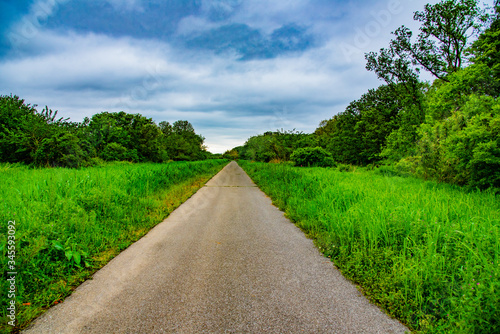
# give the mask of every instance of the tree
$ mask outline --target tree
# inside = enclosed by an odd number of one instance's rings
[[[419,74],[422,69],[426,70],[442,81],[447,82],[451,74],[460,70],[466,63],[465,52],[471,37],[480,31],[487,17],[479,6],[477,0],[444,0],[434,5],[426,4],[424,11],[414,13],[414,20],[421,22],[420,33],[412,43],[413,32],[404,25],[393,32],[395,39],[391,40],[388,49],[381,49],[379,53],[371,52],[365,55],[367,62],[366,68],[374,73],[391,87],[402,87],[406,91],[398,90],[403,96],[403,107],[400,113],[400,125],[386,139],[386,146],[382,153],[383,157],[393,161],[397,161],[407,156],[415,154],[416,143],[418,139],[417,129],[425,120],[424,94],[426,86],[419,82]]]
[[[224,159],[235,160],[239,159],[239,154],[237,150],[236,149],[232,149],[225,152],[222,156]]]
[[[162,122],[158,125],[151,119],[139,114],[130,114],[123,112],[103,112],[84,119],[82,123],[70,122],[66,119],[57,117],[57,111],[53,111],[47,107],[40,112],[34,107],[26,103],[18,97],[12,96],[0,96],[0,162],[20,162],[42,166],[67,167],[79,167],[93,164],[92,158],[101,158],[108,161],[125,160],[136,162],[159,162],[168,161],[170,152],[173,159],[180,160],[195,160],[204,159],[208,157],[202,136],[196,134],[192,125],[187,121],[178,121],[171,125],[167,122]]]
[[[358,153],[361,146],[361,138],[358,137],[355,131],[355,127],[360,118],[360,116],[354,108],[351,103],[344,112],[334,116],[332,119],[322,122],[322,126],[317,129],[315,133],[318,137],[318,141],[326,150],[332,154],[334,160],[341,163],[358,164],[362,164],[360,157]]]
[[[80,139],[73,133],[66,131],[57,131],[50,136],[43,139],[38,149],[33,153],[34,164],[38,166],[51,167],[64,167],[77,168],[85,164],[88,158],[85,151],[82,148],[80,144]]]
[[[261,135],[253,136],[249,138],[243,147],[238,147],[237,149],[240,153],[240,157],[244,159],[266,162],[273,160],[282,161],[289,161],[291,155],[295,149],[303,147],[316,146],[317,142],[315,136],[293,130],[287,131],[282,129],[274,132],[269,131]]]
[[[489,96],[481,96],[473,94],[464,99],[462,108],[452,110],[450,117],[431,123],[423,124],[420,130],[421,138],[418,145],[417,166],[417,172],[424,177],[437,179],[441,181],[481,188],[500,187],[500,101]]]
[[[67,122],[67,119],[57,118],[57,112],[45,107],[41,112],[37,111],[36,106],[32,106],[16,96],[0,96],[0,162],[20,162],[37,165],[77,167],[87,159],[85,152],[80,146],[80,139],[74,134],[75,124]]]
[[[183,120],[179,120],[179,121],[174,122],[172,129],[175,133],[180,134],[191,133],[195,133],[195,131],[192,125],[192,124],[187,121]]]
[[[137,155],[136,151],[131,152],[126,148],[120,144],[115,142],[111,142],[106,145],[100,155],[103,160],[110,161],[116,161],[133,160]]]
[[[471,56],[471,61],[476,64],[483,64],[489,67],[492,71],[492,76],[495,82],[493,95],[496,96],[500,95],[500,5],[498,0],[496,3],[496,14],[489,28],[482,34],[478,38],[472,45],[468,52]]]
[[[173,127],[169,122],[163,121],[158,124],[158,125],[160,129],[163,133],[165,136],[169,136],[173,131]]]
[[[291,156],[291,160],[294,162],[295,166],[308,167],[331,167],[335,165],[331,154],[324,149],[320,147],[307,147],[295,150]]]
[[[203,144],[205,139],[203,136],[196,134],[192,124],[184,120],[180,120],[173,123],[173,126],[168,122],[161,122],[159,127],[164,135],[165,135],[164,142],[169,157],[175,160],[200,160],[206,158],[206,148]]]
[[[344,112],[325,122],[315,132],[319,139],[319,143],[331,153],[337,162],[364,165],[380,161],[380,154],[390,133],[399,128],[406,103],[406,96],[403,84],[381,85],[379,88],[370,90],[359,99],[350,103]]]
[[[397,84],[404,84],[410,92],[412,91],[414,86],[418,84],[418,70],[413,68],[411,59],[409,56],[396,42],[392,41],[390,45],[389,49],[382,48],[379,54],[375,52],[366,53],[365,57],[367,61],[366,69],[375,72],[379,79],[384,80],[388,85]]]
[[[495,90],[498,82],[494,79],[492,69],[484,64],[474,64],[466,68],[450,75],[447,82],[437,79],[427,93],[426,100],[426,119],[427,123],[431,123],[448,118],[453,112],[461,109],[468,100],[470,95],[474,94],[479,96],[484,95],[495,96]]]
[[[271,149],[272,141],[272,134],[270,131],[266,136],[266,134],[255,136],[250,137],[244,145],[245,150],[245,154],[244,158],[251,160],[264,162],[268,162],[276,158],[276,153]]]
[[[436,77],[446,81],[449,74],[457,71],[462,68],[465,62],[464,50],[468,47],[470,38],[480,32],[487,16],[478,4],[478,0],[443,0],[435,5],[427,4],[424,11],[414,13],[414,20],[421,22],[420,32],[413,44],[412,40],[413,33],[409,28],[402,26],[392,33],[397,37],[390,42],[390,49],[381,49],[379,54],[373,52],[366,55],[368,70],[375,71],[377,75],[388,83],[414,81],[421,67]]]
[[[159,162],[168,160],[168,156],[165,144],[165,136],[162,128],[156,125],[152,119],[139,114],[129,114],[122,111],[117,113],[103,112],[95,115],[89,120],[84,121],[88,124],[82,131],[96,149],[98,155],[106,160],[123,159],[138,162],[148,161]],[[121,152],[123,147],[127,152]]]

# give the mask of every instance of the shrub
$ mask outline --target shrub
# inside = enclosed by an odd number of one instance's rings
[[[295,166],[322,167],[331,167],[335,165],[334,161],[330,153],[324,149],[320,147],[309,147],[305,148],[300,148],[294,151],[291,156],[291,160],[294,162]]]
[[[40,145],[33,155],[35,165],[38,166],[67,167],[74,168],[78,168],[88,160],[84,152],[79,144],[80,142],[79,138],[75,135],[71,133],[60,132],[44,139],[42,141]]]
[[[426,178],[435,178],[440,181],[480,188],[500,187],[500,105],[499,100],[488,96],[481,96],[471,95],[463,108],[452,112],[450,117],[443,120],[437,121],[433,124],[423,124],[420,130],[421,139],[418,145],[420,159],[418,164],[417,173]]]
[[[238,160],[239,158],[239,154],[237,150],[233,149],[234,150],[229,150],[224,153],[222,157],[225,159],[234,160]]]
[[[104,160],[108,161],[127,160],[129,157],[129,155],[126,148],[119,144],[114,142],[113,142],[106,145],[101,155]]]

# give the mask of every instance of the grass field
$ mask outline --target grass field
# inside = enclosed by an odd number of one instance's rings
[[[469,191],[448,185],[424,181],[410,177],[393,176],[381,170],[371,171],[360,169],[349,172],[341,172],[334,169],[298,168],[285,165],[254,163],[240,161],[240,165],[289,217],[313,239],[324,254],[330,257],[345,276],[357,283],[366,295],[416,332],[433,333],[500,333],[500,197],[492,191],[481,192]]]
[[[49,307],[58,303],[95,271],[165,218],[171,212],[194,193],[226,164],[227,160],[211,160],[196,162],[180,162],[164,164],[134,164],[120,163],[78,170],[64,169],[30,169],[18,166],[0,165],[0,223],[0,247],[1,261],[4,277],[0,284],[2,292],[0,332],[17,331]],[[7,272],[14,268],[17,273],[15,278],[17,325],[14,329],[8,325],[7,306],[11,299],[7,293],[10,288]],[[8,259],[8,233],[16,237],[16,256]],[[15,234],[9,225],[9,221],[15,221]]]

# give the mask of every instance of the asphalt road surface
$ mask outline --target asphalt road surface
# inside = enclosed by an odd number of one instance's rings
[[[408,329],[386,315],[359,293],[355,286],[345,279],[327,258],[323,257],[310,240],[277,209],[235,162],[231,162],[201,189],[148,234],[123,252],[81,286],[61,304],[52,308],[36,321],[24,333],[275,333],[405,333]]]

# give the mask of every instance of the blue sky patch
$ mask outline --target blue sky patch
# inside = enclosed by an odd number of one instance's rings
[[[313,39],[311,35],[306,34],[306,30],[295,25],[287,25],[275,30],[270,36],[265,36],[261,31],[252,28],[244,24],[230,24],[206,32],[185,42],[188,48],[203,49],[213,51],[218,54],[230,52],[236,52],[239,56],[239,60],[263,59],[272,58],[289,52],[304,51],[313,45]]]

